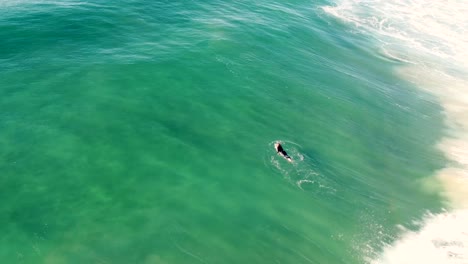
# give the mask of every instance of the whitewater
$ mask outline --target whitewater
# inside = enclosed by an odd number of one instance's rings
[[[395,74],[434,95],[444,110],[446,125],[445,135],[436,146],[444,153],[448,161],[445,168],[421,182],[421,187],[431,191],[440,191],[446,198],[446,212],[439,214],[427,213],[423,219],[415,219],[415,224],[421,228],[417,231],[411,231],[403,226],[399,226],[401,232],[396,242],[387,245],[377,258],[367,260],[371,263],[468,263],[468,81],[467,77],[468,67],[468,2],[455,0],[443,1],[405,0],[390,1],[368,0],[344,0],[323,8],[326,13],[351,26],[355,34],[367,34],[374,42],[382,56],[399,63],[395,70]]]

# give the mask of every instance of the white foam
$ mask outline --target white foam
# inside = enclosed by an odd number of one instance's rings
[[[398,242],[392,245],[388,245],[383,253],[378,259],[371,261],[371,263],[376,264],[399,263],[399,264],[430,263],[441,263],[466,264],[468,257],[467,253],[468,245],[468,211],[462,210],[436,215],[428,215],[423,223],[423,227],[420,231],[415,232],[404,230],[404,234]]]
[[[466,16],[468,12],[468,4],[464,1],[451,0],[443,1],[412,0],[343,0],[338,2],[336,6],[329,6],[322,8],[328,13],[354,25],[356,29],[366,33],[370,33],[381,43],[381,47],[389,46],[394,51],[411,49],[411,60],[417,60],[418,54],[427,58],[446,60],[442,63],[453,63],[457,68],[461,64],[465,70],[468,66],[468,49],[466,48],[468,40],[468,22]]]
[[[406,66],[400,67],[396,73],[421,88],[435,95],[444,110],[447,128],[446,135],[437,146],[445,155],[449,161],[447,166],[429,180],[439,182],[443,188],[442,194],[447,198],[447,208],[452,211],[443,214],[426,216],[421,229],[417,232],[404,231],[401,238],[392,245],[387,246],[380,258],[372,263],[468,263],[468,81],[468,1],[460,0],[429,1],[425,0],[338,0],[335,6],[329,6],[322,8],[325,12],[353,26],[353,30],[373,38],[383,56],[406,62]]]

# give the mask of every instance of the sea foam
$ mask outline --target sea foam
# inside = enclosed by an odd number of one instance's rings
[[[342,0],[331,6],[322,7],[325,12],[349,24],[358,32],[367,35],[374,40],[381,55],[400,62],[404,65],[397,68],[396,73],[401,77],[435,96],[444,110],[446,128],[445,137],[441,139],[437,146],[445,155],[448,160],[447,166],[431,177],[429,181],[441,183],[446,203],[447,212],[438,215],[428,214],[420,221],[421,227],[417,232],[409,231],[403,228],[399,239],[391,245],[387,245],[377,259],[368,260],[372,263],[468,263],[468,95],[468,31],[468,2],[455,0],[441,1],[409,0]]]

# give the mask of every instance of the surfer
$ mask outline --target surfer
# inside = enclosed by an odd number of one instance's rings
[[[292,160],[290,156],[288,155],[279,142],[277,142],[274,144],[275,150],[276,148],[277,153],[284,157],[284,158],[290,162],[292,162]]]

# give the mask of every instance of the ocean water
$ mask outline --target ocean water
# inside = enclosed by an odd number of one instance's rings
[[[468,4],[463,1],[383,0],[258,1],[36,0],[2,0],[0,6],[0,263],[349,263],[468,263],[468,99],[467,95],[468,45]],[[294,160],[289,163],[276,154],[272,144],[279,140]]]

